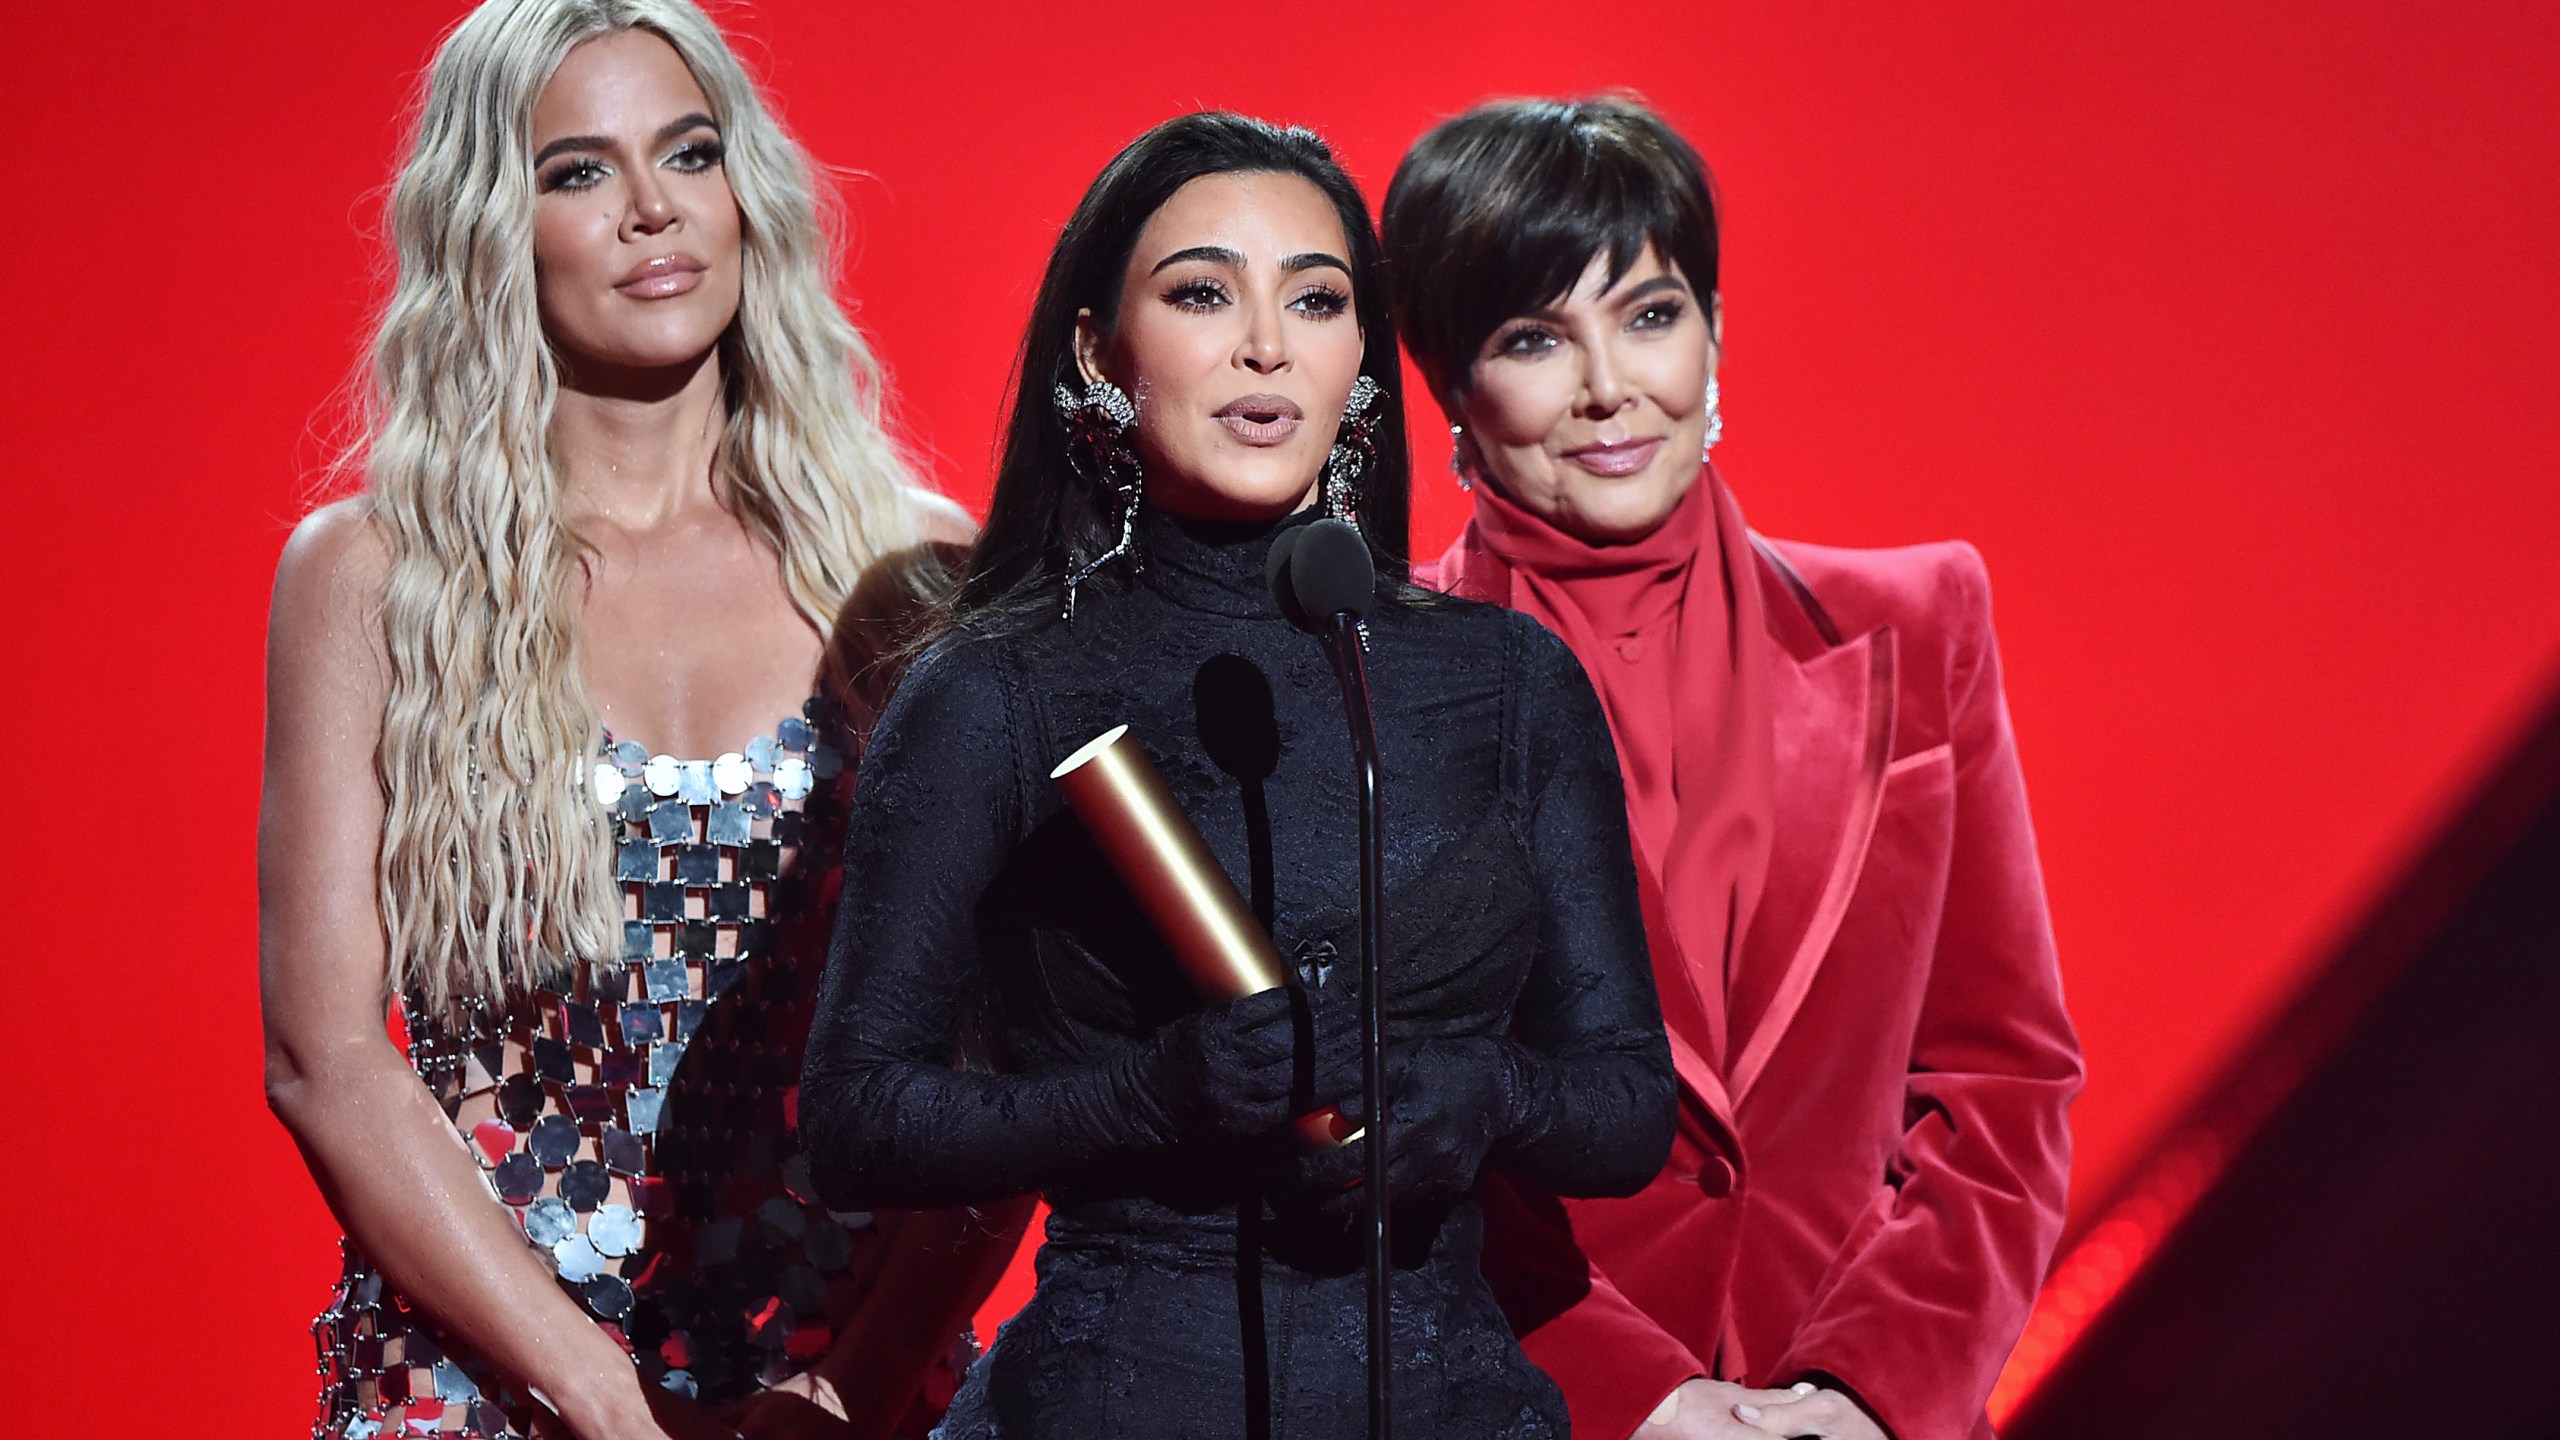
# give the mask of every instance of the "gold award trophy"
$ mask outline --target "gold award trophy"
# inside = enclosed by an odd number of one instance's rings
[[[1285,963],[1127,725],[1119,725],[1094,738],[1058,765],[1051,776],[1199,993],[1210,1002],[1224,1002],[1286,985]],[[1335,1108],[1300,1116],[1291,1128],[1311,1148],[1345,1144],[1360,1135]]]

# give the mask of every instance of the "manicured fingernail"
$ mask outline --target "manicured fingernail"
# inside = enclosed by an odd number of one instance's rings
[[[1746,1421],[1757,1421],[1763,1416],[1758,1407],[1745,1403],[1735,1405],[1735,1412],[1738,1417]]]
[[[1813,1393],[1817,1388],[1813,1383],[1799,1381],[1791,1387],[1792,1393],[1803,1395]]]

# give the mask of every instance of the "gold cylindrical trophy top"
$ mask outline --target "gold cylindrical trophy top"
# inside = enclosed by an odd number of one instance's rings
[[[1083,746],[1053,770],[1052,777],[1198,991],[1211,1000],[1230,1000],[1277,987],[1285,982],[1284,964],[1264,931],[1155,768],[1140,741],[1122,724]]]
[[[1127,725],[1120,724],[1080,748],[1054,769],[1051,776],[1199,993],[1213,1001],[1233,1000],[1283,986],[1287,975],[1279,954]],[[1310,1147],[1347,1144],[1361,1135],[1337,1110],[1329,1108],[1298,1117],[1290,1128]]]

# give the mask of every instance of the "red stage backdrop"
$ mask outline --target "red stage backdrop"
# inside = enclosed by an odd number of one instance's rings
[[[2084,3],[1553,6],[844,5],[773,0],[722,13],[802,138],[846,180],[849,297],[895,377],[900,423],[950,493],[979,508],[1012,348],[1048,243],[1085,182],[1123,140],[1176,110],[1219,105],[1319,127],[1376,195],[1406,142],[1433,120],[1493,94],[1634,87],[1664,107],[1713,160],[1728,204],[1727,475],[1762,530],[1854,545],[1965,536],[1988,556],[2071,993],[2093,1076],[2077,1114],[2081,1213],[2410,847],[2554,673],[2560,302],[2560,8],[2535,3]],[[252,851],[264,604],[273,558],[319,477],[379,283],[378,215],[420,69],[456,2],[14,5],[1,64],[17,115],[0,224],[29,264],[0,345],[9,743],[22,784],[8,844],[18,920],[1,1018],[10,1232],[0,1319],[13,1433],[285,1436],[308,1422],[312,1391],[307,1323],[333,1271],[333,1225],[259,1094]],[[1461,518],[1429,404],[1407,396],[1419,439],[1418,548],[1436,550]]]

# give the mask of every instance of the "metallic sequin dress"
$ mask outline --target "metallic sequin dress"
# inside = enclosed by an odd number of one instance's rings
[[[816,1203],[795,1133],[798,1072],[836,891],[851,739],[834,706],[817,700],[773,734],[714,760],[681,760],[607,737],[592,782],[617,834],[616,874],[627,895],[621,954],[574,983],[412,1026],[410,1060],[468,1141],[488,1184],[583,1309],[630,1349],[645,1381],[718,1405],[779,1381],[824,1355],[878,1271],[883,1240],[867,1214],[831,1213]],[[351,1243],[340,1287],[314,1327],[322,1385],[322,1440],[423,1435],[514,1436],[528,1428],[529,1399],[398,1295]],[[933,1409],[948,1395],[970,1356],[965,1337],[925,1387]]]

